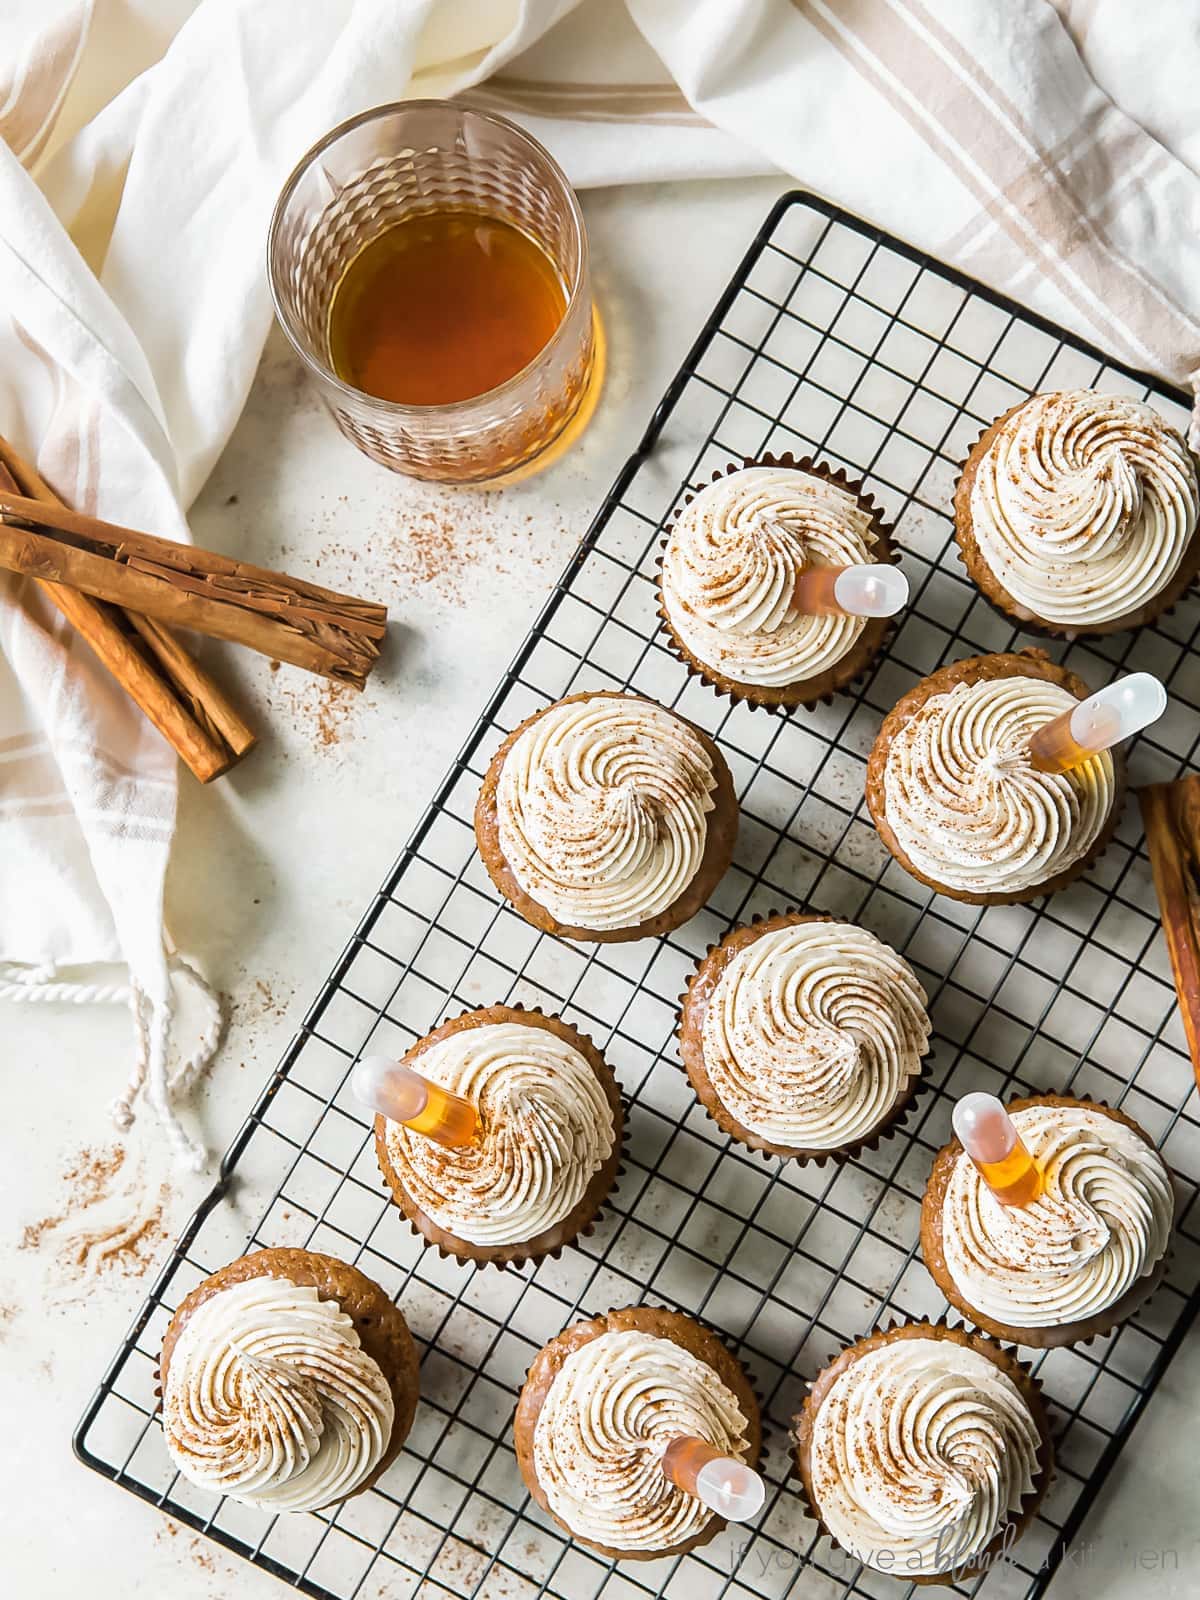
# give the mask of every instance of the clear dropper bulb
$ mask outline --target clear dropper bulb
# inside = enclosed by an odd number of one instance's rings
[[[793,605],[800,614],[817,616],[834,615],[880,618],[893,616],[907,604],[910,588],[904,574],[897,566],[881,563],[833,567],[808,567],[799,574],[794,591]]]
[[[765,1485],[759,1474],[738,1459],[725,1455],[702,1439],[691,1436],[682,1436],[671,1441],[662,1458],[662,1471],[677,1487],[696,1498],[727,1521],[744,1522],[758,1514],[765,1500]]]
[[[1040,772],[1061,773],[1080,765],[1091,757],[1129,738],[1158,719],[1167,707],[1167,693],[1162,683],[1150,673],[1136,672],[1119,680],[1085,699],[1041,727],[1030,738],[1029,749],[1031,764]]]
[[[955,1105],[952,1115],[953,1131],[995,1197],[1003,1205],[1025,1206],[1038,1197],[1042,1186],[1041,1174],[1005,1107],[996,1096],[976,1091],[962,1097]]]
[[[355,1068],[351,1082],[352,1092],[362,1104],[389,1120],[403,1125],[446,1146],[455,1147],[470,1143],[478,1131],[478,1113],[471,1101],[444,1088],[388,1056],[374,1055],[362,1059]]]

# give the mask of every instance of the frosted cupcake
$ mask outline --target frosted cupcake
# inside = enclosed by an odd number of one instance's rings
[[[650,1306],[617,1310],[570,1327],[542,1349],[530,1367],[518,1401],[513,1430],[518,1463],[530,1494],[572,1538],[611,1559],[649,1560],[678,1555],[708,1542],[726,1526],[724,1519],[666,1477],[661,1464],[669,1444],[681,1436],[702,1440],[722,1453],[757,1468],[763,1442],[759,1406],[746,1371],[716,1336],[684,1315]]]
[[[568,938],[601,942],[656,936],[678,927],[701,909],[729,864],[737,833],[738,807],[729,768],[712,740],[682,717],[652,701],[629,694],[603,691],[570,695],[522,723],[505,741],[490,765],[475,810],[475,831],[482,859],[495,886],[534,927]]]
[[[779,707],[813,703],[858,678],[876,657],[893,625],[890,616],[815,614],[796,605],[800,576],[811,571],[893,563],[897,560],[874,503],[840,471],[786,456],[728,470],[683,505],[668,534],[661,565],[660,611],[677,652],[692,669],[719,691],[754,704]]]
[[[1000,1338],[1038,1349],[1065,1345],[1106,1333],[1130,1315],[1161,1283],[1174,1217],[1174,1196],[1168,1169],[1146,1133],[1123,1112],[1066,1096],[1048,1095],[1012,1100],[1007,1111],[1042,1175],[1042,1195],[1027,1206],[1004,1205],[995,1198],[956,1138],[935,1159],[922,1206],[921,1245],[926,1266],[949,1301],[975,1325]]]
[[[1035,770],[1027,753],[1031,735],[1090,694],[1086,684],[1037,649],[1017,653],[972,657],[937,670],[902,698],[883,723],[868,760],[866,798],[879,836],[898,861],[919,881],[952,898],[976,904],[1004,904],[1030,900],[1059,889],[1084,872],[1112,838],[1124,793],[1124,763],[1118,751],[1108,750],[1061,774]]]
[[[200,1487],[269,1512],[321,1510],[369,1488],[395,1459],[412,1425],[418,1394],[418,1357],[403,1316],[383,1290],[360,1271],[332,1257],[304,1250],[268,1249],[238,1259],[205,1280],[181,1303],[164,1335],[160,1366],[163,1432],[170,1457],[183,1476]]]
[[[686,1072],[706,1110],[723,1130],[751,1148],[778,1156],[817,1160],[851,1153],[876,1139],[901,1116],[915,1092],[929,1045],[930,1026],[923,991],[911,969],[891,948],[865,929],[824,917],[789,912],[732,931],[699,964],[681,1003],[680,1050]]]
[[[955,495],[956,535],[967,570],[982,592],[1011,618],[1070,638],[1143,626],[1176,602],[1192,582],[1200,565],[1200,495],[1195,462],[1182,436],[1148,404],[1124,397],[1082,390],[1035,395],[989,426],[970,453]]]
[[[417,1231],[444,1253],[466,1261],[521,1264],[554,1253],[590,1229],[616,1181],[621,1157],[623,1114],[617,1081],[592,1042],[559,1018],[505,1006],[491,1006],[443,1023],[405,1055],[401,1064],[475,1107],[479,1130],[468,1143],[448,1146],[380,1114],[374,1122],[378,1161],[396,1202]]]
[[[794,1428],[795,1461],[810,1507],[824,1530],[855,1560],[905,1582],[932,1583],[966,1579],[986,1569],[1027,1528],[1048,1485],[1054,1463],[1048,1423],[1037,1386],[1027,1369],[991,1340],[937,1324],[920,1323],[873,1334],[843,1351],[816,1379]]]

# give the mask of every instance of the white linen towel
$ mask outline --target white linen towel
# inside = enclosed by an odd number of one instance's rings
[[[1200,73],[1194,0],[1164,0],[1149,10],[1113,0],[676,0],[141,0],[8,0],[0,27],[0,253],[0,426],[71,505],[185,539],[185,514],[242,408],[271,319],[262,256],[269,212],[287,172],[311,142],[358,109],[407,95],[459,93],[527,123],[579,185],[785,169],[806,185],[989,282],[1128,360],[1181,382],[1200,368],[1200,162],[1189,88]],[[0,998],[131,998],[138,1044],[133,1076],[116,1109],[124,1122],[142,1080],[182,1159],[199,1166],[204,1156],[170,1107],[216,1042],[212,1011],[183,1062],[167,1067],[172,986],[162,919],[162,884],[174,825],[175,759],[34,586],[2,579],[0,602]],[[130,981],[94,981],[87,969],[118,962]]]

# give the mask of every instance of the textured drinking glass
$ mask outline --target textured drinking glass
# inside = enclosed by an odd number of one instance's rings
[[[337,127],[305,155],[288,180],[276,205],[268,241],[268,269],[276,313],[340,429],[365,454],[389,468],[421,479],[461,483],[507,476],[539,456],[563,433],[589,393],[597,365],[586,235],[578,202],[559,166],[534,139],[506,119],[439,100],[418,100],[374,108]],[[413,215],[448,210],[480,211],[512,224],[538,243],[559,271],[567,298],[564,318],[541,352],[511,379],[477,397],[440,405],[409,405],[378,399],[342,381],[333,369],[329,348],[329,313],[335,290],[348,266],[373,239]]]

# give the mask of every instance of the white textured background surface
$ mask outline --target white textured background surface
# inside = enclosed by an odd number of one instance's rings
[[[193,514],[197,541],[387,601],[397,624],[385,663],[362,698],[343,697],[298,672],[246,657],[223,663],[265,739],[240,770],[205,792],[185,780],[168,903],[169,926],[182,949],[196,955],[233,1004],[228,1038],[198,1109],[211,1148],[227,1144],[459,745],[782,183],[763,181],[592,192],[584,197],[609,343],[609,376],[598,413],[582,445],[548,475],[500,493],[448,492],[407,483],[365,462],[333,431],[280,338],[270,344],[245,416]],[[281,1586],[74,1464],[68,1438],[96,1382],[205,1182],[167,1172],[150,1125],[135,1128],[123,1164],[94,1205],[77,1172],[115,1147],[105,1108],[127,1066],[128,1026],[124,1012],[44,1010],[0,1013],[0,1052],[10,1099],[0,1130],[4,1201],[0,1248],[0,1413],[7,1423],[0,1465],[4,1593],[24,1598],[86,1593],[94,1600],[151,1594],[186,1600],[282,1594]],[[1166,1600],[1200,1589],[1193,1442],[1200,1413],[1200,1336],[1187,1342],[1091,1517],[1082,1542],[1050,1592],[1061,1600],[1131,1600],[1153,1588]],[[140,1240],[106,1258],[106,1241],[146,1226]]]

